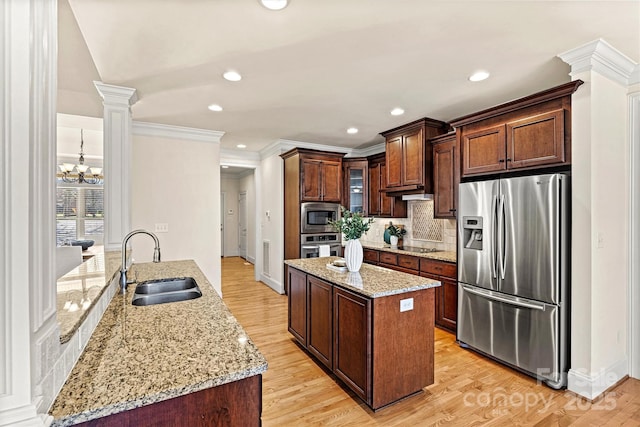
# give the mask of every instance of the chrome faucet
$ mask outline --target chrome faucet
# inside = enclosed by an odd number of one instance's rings
[[[127,271],[126,258],[126,246],[129,239],[133,236],[137,234],[146,234],[150,236],[154,239],[155,245],[153,258],[153,262],[158,263],[160,262],[160,245],[157,236],[153,233],[142,229],[138,229],[130,232],[131,233],[127,234],[123,240],[122,249],[122,261],[120,273],[120,278],[121,292],[122,294],[126,293],[127,281],[126,275]]]

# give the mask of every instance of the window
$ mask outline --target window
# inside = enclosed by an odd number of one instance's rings
[[[63,245],[70,239],[91,239],[100,245],[103,241],[104,227],[103,186],[91,186],[62,184],[58,180],[56,207],[56,242],[58,246]]]

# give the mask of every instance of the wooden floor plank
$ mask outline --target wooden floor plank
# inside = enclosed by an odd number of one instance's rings
[[[287,330],[287,297],[276,293],[263,283],[254,281],[253,265],[248,265],[240,258],[222,258],[222,285],[223,299],[268,361],[269,367],[263,376],[263,423],[264,427],[279,426],[550,426],[627,426],[640,427],[640,380],[628,379],[611,391],[599,402],[591,403],[579,400],[569,392],[553,390],[524,375],[471,351],[462,349],[455,343],[455,336],[437,328],[435,332],[435,383],[417,395],[374,413],[334,376],[297,345]]]

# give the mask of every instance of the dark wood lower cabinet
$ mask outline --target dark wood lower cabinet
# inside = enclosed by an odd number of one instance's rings
[[[221,427],[244,426],[261,426],[262,396],[262,375],[257,375],[248,378],[166,400],[79,424],[86,427],[112,427],[155,426],[159,427],[196,426],[216,426]]]
[[[308,276],[307,281],[308,303],[307,307],[308,311],[308,324],[307,349],[315,356],[326,366],[331,370],[333,367],[333,345],[332,338],[333,334],[332,291],[332,285],[322,280],[312,276]]]
[[[307,320],[306,342],[292,327],[291,323],[297,316],[289,315],[289,329],[297,341],[329,369],[375,411],[381,408],[420,391],[427,386],[433,384],[434,324],[435,315],[434,300],[434,288],[375,298],[369,298],[287,266],[287,279],[296,283],[289,283],[289,289],[300,287],[303,282],[301,275],[306,277],[306,299],[295,297],[303,292],[289,292],[289,312],[294,313],[305,312]],[[414,308],[400,312],[400,300],[411,299]]]
[[[435,289],[435,325],[447,330],[455,334],[457,330],[457,267],[455,263],[426,258],[400,254],[373,249],[365,248],[364,262],[403,272],[441,281],[442,286]]]
[[[362,399],[366,402],[370,402],[371,348],[371,304],[369,300],[339,288],[334,288],[334,358],[335,364],[334,373],[343,381]]]
[[[306,274],[295,269],[287,269],[288,297],[289,308],[288,311],[288,330],[302,345],[307,346],[307,291]]]

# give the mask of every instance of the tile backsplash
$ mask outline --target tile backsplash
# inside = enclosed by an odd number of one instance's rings
[[[383,237],[384,231],[386,227],[391,222],[396,225],[403,225],[407,232],[403,239],[403,244],[407,246],[413,246],[429,248],[435,248],[439,250],[452,251],[456,251],[456,221],[444,219],[433,219],[433,201],[408,201],[408,218],[376,218],[372,224],[370,229],[361,239],[362,243],[379,244],[384,242]]]

